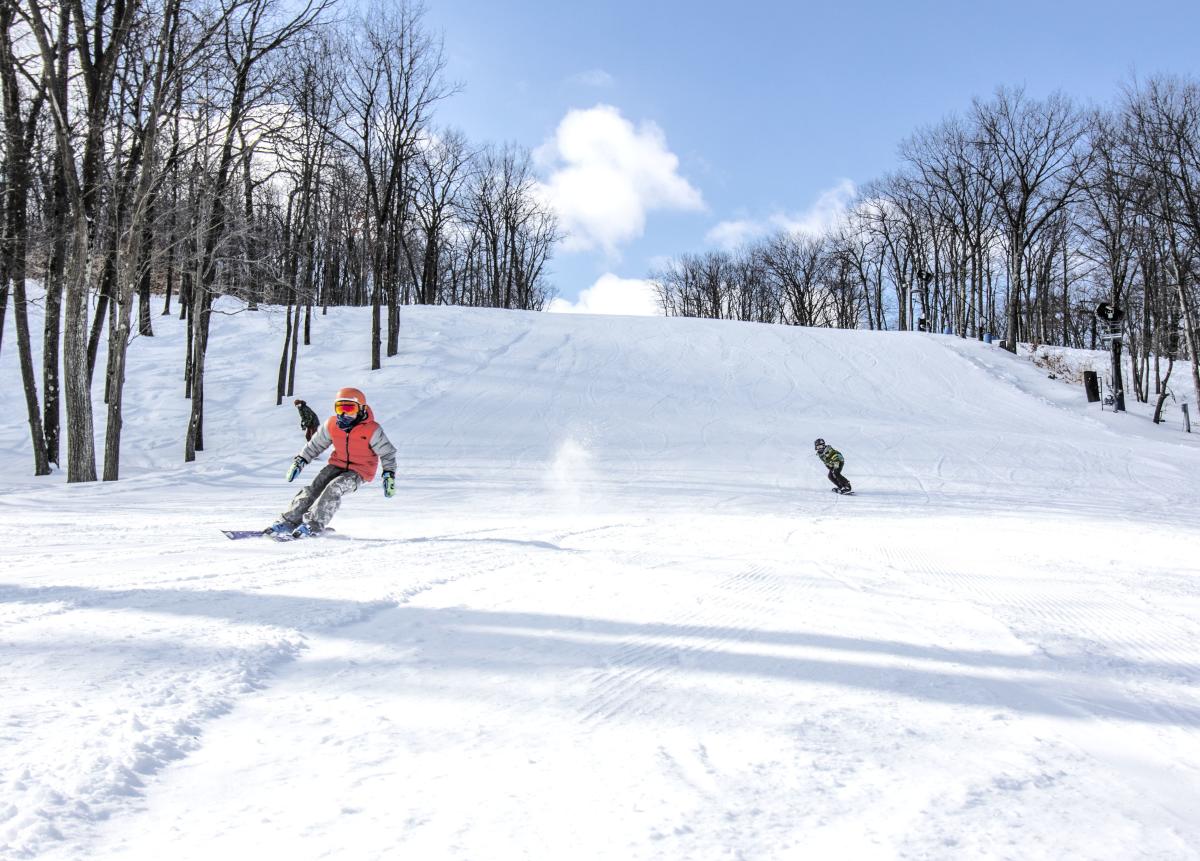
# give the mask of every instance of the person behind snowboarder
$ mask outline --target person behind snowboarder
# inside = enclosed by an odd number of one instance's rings
[[[286,475],[288,482],[293,481],[306,465],[332,445],[333,450],[327,463],[310,484],[297,493],[279,521],[264,532],[279,538],[301,538],[319,535],[339,508],[342,497],[357,490],[362,484],[373,480],[380,465],[383,469],[383,490],[386,498],[394,497],[395,490],[396,449],[373,417],[362,392],[354,387],[338,390],[334,404],[334,415],[328,418],[293,462]]]
[[[845,461],[843,455],[832,447],[826,444],[825,439],[819,438],[814,441],[815,453],[828,469],[828,478],[835,485],[831,490],[844,494],[852,493],[851,483],[841,473]]]
[[[314,434],[318,431],[320,424],[317,414],[308,406],[304,400],[296,399],[294,403],[298,410],[300,416],[301,428],[305,433],[306,441],[311,441]]]

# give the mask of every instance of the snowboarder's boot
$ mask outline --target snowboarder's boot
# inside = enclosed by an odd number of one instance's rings
[[[838,493],[839,492],[844,495],[853,493],[852,486],[847,485],[846,487],[838,489]]]
[[[315,529],[307,523],[303,523],[291,530],[291,534],[294,539],[299,539],[319,536],[321,533],[321,529]]]
[[[286,521],[281,520],[264,530],[264,534],[277,538],[284,538],[290,536],[293,531],[296,527],[292,524]]]

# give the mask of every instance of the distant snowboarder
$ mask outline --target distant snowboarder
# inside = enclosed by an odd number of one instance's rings
[[[342,497],[374,479],[378,466],[382,463],[384,496],[391,499],[395,492],[396,450],[374,419],[361,391],[354,388],[343,388],[336,394],[333,416],[329,417],[293,462],[286,475],[288,482],[293,481],[306,465],[332,445],[333,451],[328,461],[312,482],[294,497],[290,506],[265,533],[280,539],[318,536],[339,508]]]
[[[294,403],[298,410],[300,416],[301,428],[305,433],[306,441],[311,441],[314,434],[318,431],[320,424],[317,414],[308,406],[304,400],[296,399]]]
[[[844,494],[852,493],[852,485],[841,473],[845,461],[841,453],[827,444],[824,439],[818,437],[813,444],[818,457],[828,469],[828,478],[835,485],[831,490]]]

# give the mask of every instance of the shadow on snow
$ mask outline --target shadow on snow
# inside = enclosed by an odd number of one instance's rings
[[[1102,670],[1086,656],[1025,656],[927,646],[903,642],[812,633],[656,623],[638,623],[574,616],[448,608],[422,608],[387,602],[366,602],[224,590],[209,591],[168,589],[105,590],[71,586],[35,588],[0,583],[0,603],[66,602],[74,608],[124,609],[274,626],[371,644],[406,647],[412,668],[467,669],[489,672],[538,673],[554,670],[607,672],[612,675],[648,667],[681,666],[689,672],[769,679],[796,684],[813,683],[880,692],[912,699],[1085,720],[1100,715],[1151,724],[1200,726],[1200,709],[1147,699],[1111,695],[1095,687],[1079,697],[1079,677],[1097,678]],[[1115,663],[1105,657],[1104,668],[1121,670],[1122,680],[1143,676],[1195,685],[1198,672],[1188,665],[1124,660]],[[747,653],[746,646],[820,649],[839,654],[828,657]],[[869,655],[930,663],[933,667],[870,663]],[[1072,682],[1071,706],[1055,697],[1065,682]],[[1032,677],[1004,678],[989,674],[994,669]],[[357,667],[371,664],[369,659],[354,662]]]

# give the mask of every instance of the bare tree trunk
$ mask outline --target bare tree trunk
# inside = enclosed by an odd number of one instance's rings
[[[189,318],[191,304],[193,277],[191,270],[186,265],[180,274],[181,281],[178,299],[179,307],[179,319],[184,320]]]
[[[1142,347],[1140,340],[1133,332],[1131,326],[1129,338],[1129,357],[1131,365],[1131,373],[1130,378],[1134,389],[1135,401],[1140,402],[1147,402],[1141,385],[1142,381],[1139,358]]]
[[[87,346],[89,262],[89,232],[88,223],[82,207],[77,207],[72,226],[72,245],[66,289],[64,339],[63,350],[67,423],[67,467],[69,483],[96,481],[96,472],[93,415],[90,386],[91,372],[89,367]]]
[[[291,352],[289,366],[287,388],[287,395],[290,397],[294,396],[295,384],[295,377],[298,353],[298,344],[300,328],[300,309],[298,303],[295,306],[295,316],[294,323],[291,334]]]
[[[1064,240],[1062,247],[1063,285],[1062,294],[1062,346],[1069,346],[1070,311],[1069,306],[1069,275],[1068,242]]]
[[[982,323],[982,313],[983,289],[978,250],[973,250],[971,257],[971,283],[970,287],[971,295],[971,304],[969,314],[969,323],[977,340],[983,341],[984,327]]]
[[[170,306],[173,287],[174,273],[174,238],[172,235],[169,240],[165,271],[165,294],[164,305],[162,315],[167,316],[171,313]]]
[[[186,292],[186,299],[182,291],[179,300],[181,308],[180,314],[181,319],[186,318],[184,372],[185,398],[190,399],[192,395],[192,384],[193,380],[192,371],[194,352],[195,331],[194,318],[191,312],[184,308],[190,308],[193,292],[189,287]],[[187,283],[191,279],[188,274],[184,272],[184,282]]]
[[[61,198],[56,190],[55,216],[51,221],[51,229],[54,233],[50,260],[45,287],[45,314],[43,336],[43,423],[48,460],[57,466],[60,462],[60,377],[59,373],[62,318],[63,283],[66,247],[65,192]]]
[[[2,341],[9,294],[9,276],[6,255],[5,258],[0,260],[0,346],[2,346]]]
[[[50,470],[46,452],[38,399],[36,378],[31,350],[24,279],[24,266],[23,261],[13,267],[14,281],[14,318],[22,379],[25,393],[33,454],[35,463],[35,476],[48,475]]]
[[[397,296],[399,284],[394,280],[390,291],[387,312],[388,325],[387,338],[387,353],[389,357],[397,355],[398,351],[399,331],[400,325],[399,302]]]
[[[397,243],[403,240],[396,238],[389,238],[389,246],[387,267],[390,281],[388,291],[386,356],[391,357],[398,353],[400,288],[400,270]],[[395,228],[397,236],[403,233],[403,223],[401,219],[396,219]]]
[[[1140,402],[1147,403],[1149,399],[1149,380],[1150,354],[1153,344],[1151,325],[1151,298],[1150,291],[1148,290],[1144,293],[1142,307],[1142,326],[1141,361],[1142,375],[1138,392]]]
[[[1005,348],[1015,354],[1020,331],[1020,293],[1022,277],[1022,263],[1023,253],[1014,246],[1010,249],[1008,297],[1007,315],[1008,319],[1008,336],[1005,341]]]
[[[0,82],[3,98],[4,166],[2,244],[0,248],[0,290],[3,301],[0,305],[0,329],[4,324],[3,313],[7,305],[10,279],[12,284],[13,312],[20,368],[26,403],[36,475],[48,475],[49,467],[39,405],[27,314],[26,267],[28,240],[27,206],[30,183],[30,155],[39,114],[45,98],[45,89],[37,91],[28,104],[26,116],[22,116],[22,102],[18,84],[19,64],[14,55],[12,38],[14,7],[6,4],[0,8]]]
[[[192,404],[185,444],[185,462],[191,462],[195,460],[196,453],[204,450],[203,433],[204,393],[204,371],[208,331],[212,302],[212,292],[198,284],[190,318],[193,333],[191,355],[190,393]]]
[[[116,314],[116,325],[110,330],[107,390],[107,415],[103,474],[103,481],[115,481],[119,479],[120,444],[123,421],[122,409],[128,347],[131,331],[131,308],[133,301],[133,292],[130,285],[119,288],[114,303]]]
[[[286,326],[278,371],[277,384],[277,395],[276,406],[281,405],[284,397],[286,385],[286,376],[291,346],[293,325],[292,314],[293,304],[290,297],[286,309]]]
[[[139,321],[138,332],[140,336],[151,338],[154,334],[151,322],[150,300],[151,296],[151,258],[152,238],[151,227],[154,217],[154,207],[151,203],[146,214],[142,233],[138,267],[139,273],[139,287],[138,291],[139,307]]]
[[[104,260],[104,266],[96,311],[93,321],[87,349],[87,364],[88,380],[89,386],[94,378],[95,365],[98,353],[98,347],[109,310],[109,304],[115,288],[115,257],[116,253],[115,249],[110,249]]]
[[[27,176],[24,161],[18,153],[19,161],[10,162],[6,212],[6,254],[8,266],[4,277],[12,279],[14,319],[20,366],[35,464],[35,475],[46,475],[50,472],[43,432],[31,346],[27,313],[25,248],[27,234],[25,222]]]
[[[376,280],[372,294],[372,321],[371,344],[372,353],[371,360],[371,370],[381,369],[381,317],[380,284]]]
[[[116,350],[125,348],[128,342],[128,338],[119,346],[115,339],[119,323],[118,318],[118,312],[122,302],[127,301],[125,295],[125,285],[117,283],[117,277],[114,264],[114,278],[111,297],[108,306],[109,348],[106,352],[106,360],[105,383],[103,397],[103,404],[109,405],[112,395],[112,387],[114,376],[114,367],[117,360]]]
[[[1195,403],[1200,406],[1200,358],[1197,325],[1196,312],[1191,303],[1186,278],[1176,278],[1177,291],[1184,323],[1185,338],[1188,346]]]
[[[1166,375],[1162,378],[1156,402],[1153,418],[1155,424],[1161,423],[1161,417],[1164,404],[1167,397],[1167,391],[1166,386],[1173,368],[1174,360],[1174,355],[1169,355]]]

